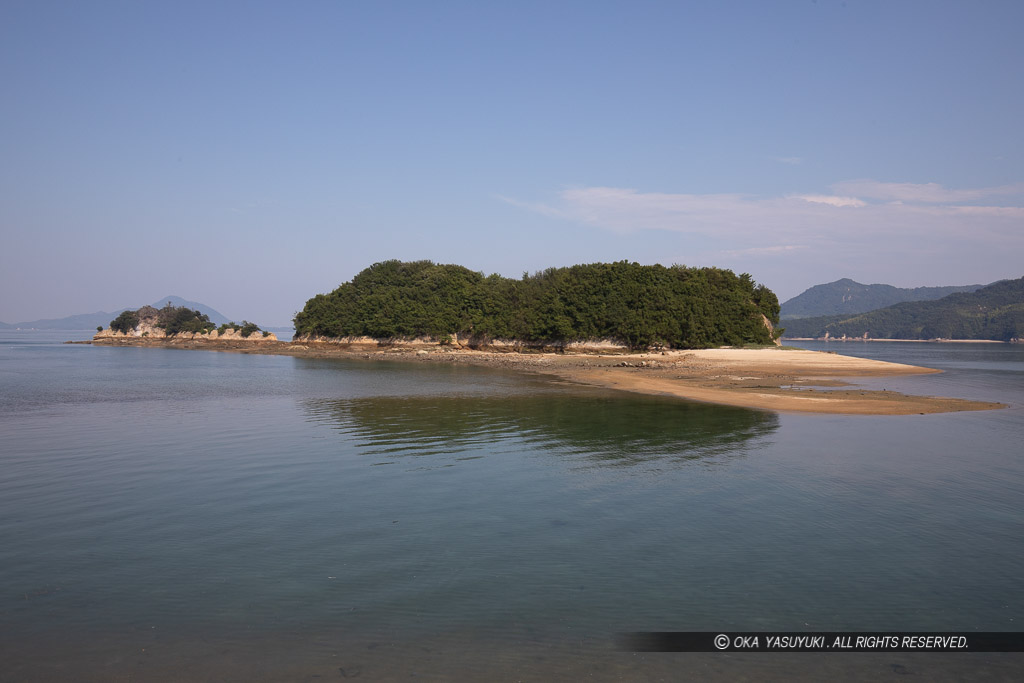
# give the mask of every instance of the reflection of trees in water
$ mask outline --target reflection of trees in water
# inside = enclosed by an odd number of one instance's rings
[[[682,463],[742,453],[752,441],[777,429],[778,417],[771,413],[647,397],[611,398],[563,394],[506,396],[382,397],[347,399],[310,399],[303,405],[313,421],[332,425],[346,436],[362,454],[393,456],[449,456],[445,462],[507,452],[545,450],[582,458],[588,465],[625,466],[643,463]]]

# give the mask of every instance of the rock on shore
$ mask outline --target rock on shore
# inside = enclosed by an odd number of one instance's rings
[[[245,337],[241,336],[240,329],[229,328],[222,333],[215,329],[208,333],[179,332],[169,336],[163,328],[155,327],[141,322],[136,328],[126,333],[107,328],[92,336],[95,342],[142,339],[163,340],[210,340],[257,342],[279,341],[274,333],[257,332]]]

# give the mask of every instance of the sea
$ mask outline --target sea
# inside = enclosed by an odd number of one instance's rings
[[[907,416],[848,416],[765,412],[599,389],[520,372],[452,364],[304,358],[157,348],[121,348],[68,344],[92,332],[0,331],[0,681],[567,681],[1022,680],[1024,653],[864,653],[634,652],[622,646],[621,634],[640,632],[1024,632],[1024,344],[798,343],[801,347],[937,368],[941,374],[856,380],[875,389],[1003,402],[1002,410]]]

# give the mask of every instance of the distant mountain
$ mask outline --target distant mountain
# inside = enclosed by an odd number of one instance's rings
[[[8,329],[66,330],[77,330],[94,329],[98,326],[107,327],[112,319],[116,317],[125,309],[120,309],[112,313],[100,312],[75,315],[57,319],[42,319],[17,323],[4,326]]]
[[[73,330],[94,329],[99,326],[108,327],[111,321],[125,310],[138,310],[139,306],[119,309],[113,312],[99,312],[74,315],[57,319],[43,319],[12,324],[0,323],[0,328],[5,329]],[[183,306],[204,313],[209,316],[210,320],[218,326],[232,321],[210,307],[198,302],[189,301],[173,295],[158,299],[150,305],[160,309],[169,302],[174,306]]]
[[[906,302],[853,316],[846,315],[793,319],[784,322],[783,338],[814,337],[865,337],[879,339],[977,339],[1004,341],[1024,338],[1024,277],[1014,280],[1004,280],[968,293],[956,293],[934,301]]]
[[[961,286],[899,288],[884,284],[865,285],[844,277],[837,281],[812,287],[781,305],[781,320],[810,317],[838,315],[852,315],[882,308],[904,302],[937,300],[954,293],[973,292],[984,286],[980,284]]]
[[[219,325],[230,322],[234,322],[223,315],[214,309],[199,302],[189,301],[176,296],[168,296],[159,299],[151,305],[158,309],[170,303],[173,307],[184,307],[198,311],[207,315],[212,323]]]

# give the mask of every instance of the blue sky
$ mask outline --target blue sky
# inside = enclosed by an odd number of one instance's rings
[[[11,322],[137,305],[171,293],[268,325],[285,325],[310,296],[333,289],[373,261],[427,259],[512,276],[553,266],[616,260],[720,266],[751,274],[786,300],[812,285],[845,277],[904,286],[983,283],[1024,274],[1024,2],[596,2],[68,2],[4,0],[0,5],[0,320]]]

